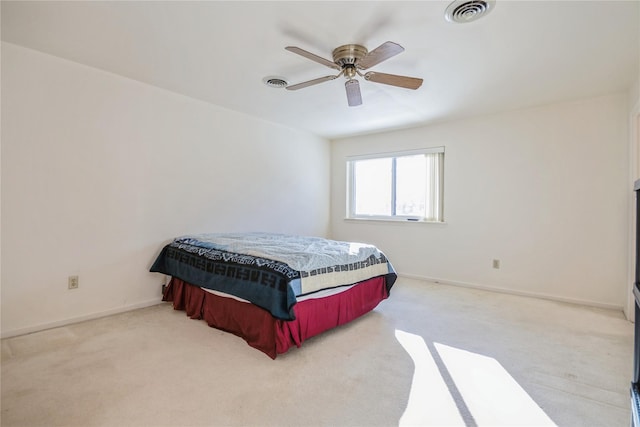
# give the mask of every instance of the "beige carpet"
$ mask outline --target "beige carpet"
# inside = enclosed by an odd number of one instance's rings
[[[632,325],[618,312],[429,283],[401,278],[392,291],[392,296],[371,313],[351,323],[314,338],[274,360],[245,344],[241,339],[208,327],[204,322],[191,320],[166,304],[2,341],[1,426],[302,426],[497,425],[626,426],[629,421],[628,387],[631,376]]]

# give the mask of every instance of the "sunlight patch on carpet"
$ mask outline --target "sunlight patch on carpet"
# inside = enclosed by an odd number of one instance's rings
[[[441,344],[435,343],[437,351],[444,362],[448,370],[478,426],[554,426],[556,425],[496,359]]]
[[[406,409],[399,422],[399,426],[433,425],[460,426],[552,426],[556,425],[539,406],[496,359],[434,342],[430,349],[421,336],[397,330],[394,336],[411,357],[415,365],[411,388]],[[450,381],[448,386],[445,377]]]
[[[415,365],[411,388],[406,409],[399,421],[399,426],[423,426],[427,425],[438,426],[466,426],[443,378],[422,337],[402,331],[396,329],[395,336],[398,341],[412,358]]]

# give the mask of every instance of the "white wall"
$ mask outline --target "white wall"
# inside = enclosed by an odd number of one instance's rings
[[[371,242],[385,251],[400,274],[436,279],[447,282],[620,308],[625,305],[628,257],[628,100],[627,93],[580,101],[500,114],[408,130],[332,141],[332,238]],[[345,220],[345,156],[426,147],[445,146],[445,224],[393,223],[357,223]],[[492,259],[501,259],[501,269],[492,269]]]
[[[163,244],[176,235],[194,232],[261,230],[327,236],[329,228],[329,192],[330,144],[324,139],[275,125],[131,80],[3,42],[2,47],[2,294],[2,335],[7,336],[158,302],[163,276],[147,271]],[[67,290],[68,275],[79,275],[80,288]]]

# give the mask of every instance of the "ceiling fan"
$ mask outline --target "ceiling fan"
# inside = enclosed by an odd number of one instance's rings
[[[288,86],[286,90],[296,90],[332,80],[344,75],[347,80],[345,84],[347,98],[349,107],[361,105],[362,100],[359,82],[355,77],[359,76],[369,81],[415,90],[421,86],[423,79],[370,71],[362,75],[361,70],[366,70],[404,51],[403,47],[396,43],[388,41],[369,52],[363,45],[351,44],[340,46],[332,51],[333,62],[295,46],[289,46],[284,49],[341,72],[336,75],[331,75]]]

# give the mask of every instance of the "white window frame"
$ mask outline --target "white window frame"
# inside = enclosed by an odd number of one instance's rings
[[[444,223],[444,160],[445,146],[422,149],[351,156],[346,157],[347,177],[347,207],[346,218],[352,220],[366,220],[414,222]],[[353,171],[353,165],[356,161],[387,158],[396,158],[408,156],[422,155],[432,154],[439,154],[436,159],[437,163],[437,175],[430,177],[429,191],[435,195],[435,200],[432,200],[433,206],[431,218],[428,214],[424,217],[400,215],[359,215],[355,213],[356,197],[355,178]],[[393,210],[395,203],[394,196],[395,188],[392,188],[391,204]],[[392,187],[395,187],[395,173],[392,177]],[[425,180],[429,179],[425,175]],[[429,203],[429,194],[427,198]]]

